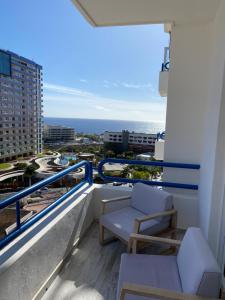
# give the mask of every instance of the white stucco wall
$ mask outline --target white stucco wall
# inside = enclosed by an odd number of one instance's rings
[[[199,183],[199,191],[196,195],[193,203],[187,207],[186,214],[191,214],[193,210],[197,218],[197,223],[202,229],[216,255],[221,259],[222,255],[225,230],[225,222],[221,222],[225,216],[224,199],[225,165],[225,95],[224,67],[225,63],[225,2],[222,0],[215,19],[207,23],[185,24],[178,24],[173,28],[171,42],[171,60],[168,93],[165,153],[165,160],[177,162],[200,163],[201,167],[200,174],[189,172],[169,169],[165,170],[164,178],[170,181]],[[189,192],[184,191],[177,201],[185,203],[185,199]]]
[[[22,234],[7,246],[0,251],[0,300],[7,300],[15,299],[22,300],[31,300],[52,273],[57,267],[66,257],[71,250],[76,240],[80,238],[85,230],[90,225],[94,218],[91,199],[94,186],[90,188],[83,188],[70,197],[51,212]]]
[[[174,26],[171,37],[171,59],[168,92],[167,114],[166,121],[166,137],[164,159],[166,161],[188,163],[201,163],[202,151],[204,144],[203,134],[204,130],[204,122],[207,111],[209,74],[210,70],[208,63],[210,55],[212,28],[210,23],[206,24],[182,24]],[[186,207],[186,215],[195,215],[195,220],[192,219],[193,224],[185,222],[187,226],[200,224],[199,219],[199,193],[183,190],[180,194],[176,201],[182,203],[181,207]],[[199,171],[169,169],[165,169],[164,176],[164,180],[184,183],[199,184]],[[180,212],[184,215],[184,210]]]
[[[164,160],[164,149],[165,141],[163,140],[158,140],[160,141],[156,141],[155,144],[155,151],[154,158],[157,160]]]
[[[190,25],[178,25],[174,26],[171,38],[171,59],[168,92],[166,128],[165,160],[198,163],[200,162],[202,152],[204,119],[205,118],[208,93],[207,83],[209,82],[209,66],[208,66],[210,42],[211,26],[206,24]]]
[[[210,243],[219,260],[221,261],[223,254],[223,242],[225,231],[223,219],[225,215],[224,206],[224,193],[225,171],[225,115],[225,84],[224,77],[225,55],[225,2],[221,0],[221,4],[218,10],[216,18],[213,24],[213,44],[211,61],[209,62],[210,66],[210,81],[209,85],[210,89],[208,108],[208,111],[205,120],[205,129],[204,136],[206,145],[203,150],[201,163],[202,167],[201,172],[200,194],[201,218],[201,225],[205,228],[205,232],[208,237]]]

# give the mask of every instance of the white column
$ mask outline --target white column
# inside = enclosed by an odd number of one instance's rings
[[[175,25],[172,33],[171,50],[171,68],[169,78],[165,150],[165,160],[175,162],[200,163],[201,167],[198,179],[197,172],[167,169],[164,176],[165,180],[170,181],[199,184],[199,192],[180,191],[176,190],[175,204],[178,209],[180,217],[179,222],[182,227],[186,227],[190,225],[197,225],[201,227],[211,246],[220,261],[224,252],[225,220],[225,207],[224,203],[225,195],[224,191],[225,187],[225,83],[224,75],[225,65],[225,3],[221,1],[221,5],[214,20],[208,23]]]
[[[203,24],[177,24],[173,29],[171,39],[171,59],[168,90],[167,116],[166,125],[165,161],[185,163],[194,163],[201,164],[202,151],[204,147],[204,139],[203,137],[206,114],[208,110],[209,78],[210,71],[209,62],[211,56],[212,38],[212,23],[205,23]],[[199,201],[198,192],[194,191],[182,190],[172,190],[175,195],[175,204],[179,212],[179,226],[184,227],[192,225],[198,226],[201,222],[199,222]],[[164,173],[164,180],[169,181],[194,184],[199,184],[199,171],[166,169]]]

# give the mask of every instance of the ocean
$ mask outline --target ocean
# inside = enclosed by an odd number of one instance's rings
[[[66,126],[74,128],[77,133],[92,134],[101,134],[107,131],[118,131],[127,130],[142,133],[156,133],[164,131],[165,127],[164,123],[145,122],[137,121],[126,121],[114,120],[92,119],[66,118],[62,118],[44,117],[44,124],[51,125],[59,125]]]

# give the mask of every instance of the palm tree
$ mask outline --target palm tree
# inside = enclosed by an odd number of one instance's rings
[[[105,154],[106,158],[110,158],[115,157],[115,152],[111,150],[108,150],[108,152],[107,150]]]
[[[130,166],[126,166],[123,170],[122,172],[121,170],[121,177],[126,178],[127,178],[130,173],[132,169]]]
[[[26,167],[24,174],[24,176],[28,178],[29,180],[29,186],[31,186],[31,178],[34,176],[36,168],[32,165],[30,165]]]

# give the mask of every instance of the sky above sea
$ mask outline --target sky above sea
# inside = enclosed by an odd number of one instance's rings
[[[147,25],[99,28],[93,28],[81,15],[70,1],[54,0],[42,0],[38,1],[22,0],[18,1],[12,0],[1,0],[0,21],[1,31],[0,48],[10,50],[35,61],[43,66],[44,94],[44,115],[51,117],[87,118],[96,119],[107,119],[164,122],[166,111],[166,99],[159,96],[158,89],[158,79],[163,57],[164,46],[168,46],[168,36],[164,31],[162,25]]]

